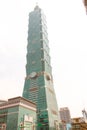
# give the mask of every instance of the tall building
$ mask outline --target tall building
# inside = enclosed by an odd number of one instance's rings
[[[28,99],[36,103],[37,109],[37,130],[58,130],[58,111],[56,99],[53,85],[52,70],[50,62],[49,49],[49,45],[47,29],[46,22],[46,18],[42,10],[37,6],[34,9],[34,11],[30,12],[29,17],[29,24],[28,29],[29,27],[28,34],[28,38],[27,53],[26,60],[27,58],[26,71],[26,75],[24,87],[23,93],[23,97]]]
[[[64,108],[60,108],[59,114],[60,112],[60,117],[61,121],[67,123],[65,124],[70,123],[71,123],[71,117],[70,112],[68,108],[69,107],[62,107]]]

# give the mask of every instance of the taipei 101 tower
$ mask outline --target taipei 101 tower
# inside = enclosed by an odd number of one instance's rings
[[[42,10],[37,6],[36,6],[33,11],[29,13],[28,39],[27,51],[26,60],[27,58],[26,71],[26,76],[24,85],[23,96],[25,98],[31,100],[31,101],[36,103],[37,111],[37,119],[36,124],[37,130],[59,130],[59,117],[57,103],[53,85],[52,70],[50,62],[49,49],[49,45],[47,29],[46,22],[46,18]]]

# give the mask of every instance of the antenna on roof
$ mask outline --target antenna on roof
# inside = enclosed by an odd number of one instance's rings
[[[34,10],[40,9],[38,5],[38,2],[36,2],[36,6],[35,6]]]
[[[36,6],[38,6],[38,2],[36,2]]]

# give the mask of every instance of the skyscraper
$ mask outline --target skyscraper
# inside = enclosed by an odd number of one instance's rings
[[[28,41],[27,50],[27,54],[26,59],[27,57],[26,71],[26,75],[24,87],[23,93],[23,97],[28,99],[36,103],[37,109],[37,130],[58,130],[58,111],[56,99],[53,85],[52,70],[50,63],[49,49],[49,45],[47,29],[46,22],[46,18],[42,10],[37,6],[36,6],[33,11],[29,13],[29,24],[28,29],[29,27],[28,34]]]

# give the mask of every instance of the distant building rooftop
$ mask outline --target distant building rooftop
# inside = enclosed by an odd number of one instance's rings
[[[29,100],[19,96],[20,97],[16,97],[8,99],[9,100],[1,103],[0,104],[0,109],[9,108],[9,107],[18,106],[28,107],[30,109],[34,109],[32,110],[36,111],[36,104]]]
[[[5,100],[0,100],[0,104],[8,102]]]

